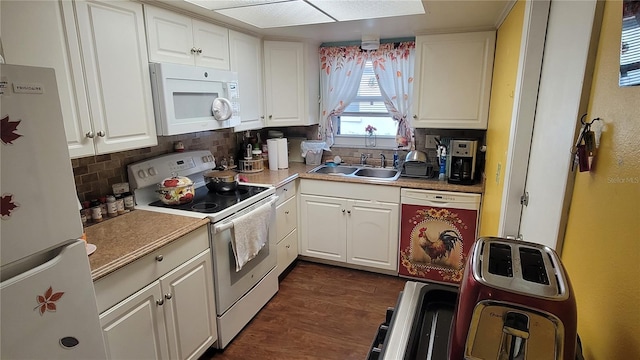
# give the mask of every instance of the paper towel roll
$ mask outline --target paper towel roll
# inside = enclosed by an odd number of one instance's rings
[[[278,144],[277,139],[268,139],[267,142],[268,159],[269,165],[269,170],[278,170]]]
[[[277,138],[278,150],[278,169],[288,169],[289,165],[288,164],[288,150],[287,139],[285,138],[279,138],[278,140]]]

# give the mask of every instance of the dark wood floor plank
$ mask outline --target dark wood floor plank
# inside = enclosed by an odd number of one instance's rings
[[[365,359],[379,324],[384,321],[387,307],[394,307],[399,294],[407,279],[303,261],[298,261],[296,265],[280,284],[279,292],[223,351],[210,350],[199,360],[306,359],[323,359],[328,360]]]

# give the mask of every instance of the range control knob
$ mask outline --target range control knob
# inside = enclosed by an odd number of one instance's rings
[[[202,162],[204,163],[208,162],[208,160],[207,156],[203,156],[202,158]]]
[[[150,176],[154,176],[157,175],[157,172],[154,167],[152,167],[148,169],[148,173]]]
[[[138,177],[141,178],[145,178],[147,176],[144,170],[139,170],[137,173]]]

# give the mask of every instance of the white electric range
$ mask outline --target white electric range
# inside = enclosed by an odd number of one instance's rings
[[[275,189],[272,185],[246,183],[238,184],[238,188],[232,192],[217,193],[207,189],[204,174],[216,167],[215,159],[209,150],[173,153],[135,163],[128,166],[129,181],[136,200],[136,209],[209,219],[209,238],[213,258],[214,280],[218,334],[217,347],[223,349],[271,298],[278,291],[278,281],[275,269],[277,249],[275,226],[270,226],[268,246],[264,246],[257,255],[237,272],[231,242],[233,234],[233,220],[239,217],[250,213],[265,204],[270,204],[275,217]],[[171,206],[161,202],[156,191],[164,179],[175,175],[188,177],[194,182],[195,194],[193,201],[187,204]]]

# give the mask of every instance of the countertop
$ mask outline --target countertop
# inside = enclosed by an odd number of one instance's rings
[[[97,249],[89,258],[92,278],[95,281],[175,240],[188,233],[200,227],[208,224],[210,220],[141,210],[136,210],[85,228],[88,243],[96,245]]]
[[[92,278],[95,281],[200,227],[208,224],[210,220],[141,210],[135,210],[115,218],[106,220],[101,223],[85,228],[88,243],[96,245],[97,249],[89,258]],[[459,185],[449,184],[444,181],[409,178],[400,178],[395,181],[379,181],[362,178],[354,178],[323,174],[307,173],[318,165],[306,165],[302,163],[291,162],[288,169],[274,171],[266,169],[258,173],[242,173],[249,183],[266,184],[279,187],[298,178],[336,181],[433,190],[473,193],[483,193],[483,184],[467,185]]]
[[[393,181],[379,181],[362,178],[343,177],[338,175],[319,174],[307,172],[319,165],[306,165],[303,163],[290,162],[288,169],[274,171],[267,169],[258,173],[241,173],[251,183],[269,184],[278,187],[298,178],[324,180],[381,185],[431,190],[473,193],[483,193],[483,184],[464,185],[450,184],[445,181],[440,181],[436,179],[422,179],[401,177],[397,180]]]

